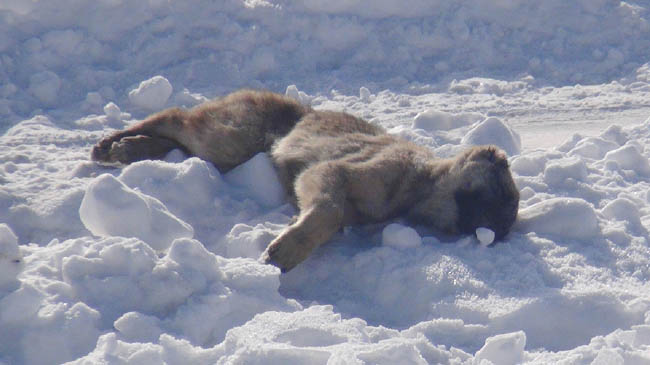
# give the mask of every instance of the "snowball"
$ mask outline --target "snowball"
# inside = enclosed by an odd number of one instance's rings
[[[519,211],[519,223],[526,231],[532,231],[543,234],[552,234],[577,239],[590,238],[600,233],[597,215],[592,205],[582,199],[576,198],[553,198],[535,204]]]
[[[505,365],[513,365],[522,363],[526,341],[526,334],[522,331],[512,333],[497,335],[486,339],[484,346],[476,353],[474,361],[475,364],[480,364],[483,360],[487,360],[494,364]]]
[[[230,171],[224,177],[227,182],[242,187],[248,191],[256,201],[266,207],[275,207],[284,203],[285,199],[285,193],[270,159],[266,153],[258,153],[254,157]]]
[[[385,227],[382,232],[382,245],[398,248],[410,248],[420,246],[422,243],[422,239],[415,229],[396,223],[392,223]]]
[[[607,161],[616,161],[622,169],[633,170],[642,176],[650,176],[650,164],[645,156],[642,155],[636,147],[630,144],[627,144],[617,149],[609,152],[603,157]]]
[[[128,96],[130,101],[135,105],[141,108],[151,110],[157,110],[163,107],[171,95],[173,90],[172,86],[168,80],[161,76],[155,76],[152,78],[141,82],[138,88],[129,92]]]
[[[45,71],[33,75],[30,79],[29,89],[30,93],[43,103],[47,105],[54,104],[58,98],[60,89],[62,85],[62,82],[58,75],[50,71]]]
[[[512,129],[505,123],[499,119],[494,117],[490,117],[475,125],[462,139],[460,143],[467,145],[483,145],[494,144],[506,151],[507,154],[511,156],[519,154],[521,151],[521,142],[519,134]]]
[[[85,227],[95,235],[100,236],[113,236],[136,237],[146,242],[155,249],[163,250],[170,246],[175,239],[185,237],[191,238],[193,234],[193,228],[170,213],[167,209],[159,200],[131,189],[110,174],[103,174],[89,184],[79,209],[80,218]]]
[[[433,110],[427,110],[417,114],[412,123],[412,127],[416,129],[422,129],[431,132],[443,130],[450,130],[471,124],[483,119],[484,119],[484,115],[477,113],[466,113],[456,114]]]
[[[480,227],[476,229],[476,234],[477,238],[481,244],[481,245],[486,246],[487,246],[494,242],[495,234],[495,232],[488,228],[482,227]]]

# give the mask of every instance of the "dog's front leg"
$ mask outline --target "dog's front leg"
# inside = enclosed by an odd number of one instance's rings
[[[300,210],[300,214],[297,221],[289,227],[268,246],[261,259],[266,263],[272,263],[279,267],[283,272],[287,272],[306,259],[313,250],[331,238],[341,227],[343,223],[345,200],[345,180],[343,168],[332,163],[323,163],[310,168],[300,175],[296,182],[296,193]]]

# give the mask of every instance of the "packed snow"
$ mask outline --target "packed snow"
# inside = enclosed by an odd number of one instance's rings
[[[0,364],[211,364],[215,363],[258,364],[649,364],[650,357],[650,3],[641,0],[551,1],[535,2],[512,0],[413,1],[407,7],[400,1],[243,0],[209,1],[62,0],[0,1],[0,229]],[[521,196],[519,217],[507,239],[494,242],[494,233],[485,227],[468,236],[444,236],[398,218],[386,223],[346,227],[288,274],[257,261],[267,245],[291,222],[296,211],[283,192],[268,155],[260,154],[225,175],[204,161],[175,149],[161,161],[142,161],[122,168],[99,166],[89,160],[90,148],[103,136],[169,106],[189,107],[243,87],[264,88],[286,94],[317,109],[343,110],[382,126],[389,132],[432,149],[440,157],[451,157],[472,144],[496,144],[505,150]]]

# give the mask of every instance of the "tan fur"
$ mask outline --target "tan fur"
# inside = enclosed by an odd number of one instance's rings
[[[182,148],[187,152],[213,162],[220,171],[225,172],[260,152],[269,150],[283,185],[301,212],[296,220],[269,245],[262,258],[286,271],[300,263],[316,248],[327,241],[345,224],[379,222],[403,215],[412,222],[425,224],[449,234],[472,233],[479,227],[491,228],[500,239],[507,234],[517,215],[519,194],[509,171],[505,154],[495,146],[472,147],[454,159],[436,159],[430,150],[386,133],[379,127],[345,113],[312,110],[287,97],[266,92],[241,91],[190,110],[171,109],[155,114],[133,127],[103,139],[93,149],[92,160],[105,163],[128,163],[142,159],[160,157],[173,148]]]

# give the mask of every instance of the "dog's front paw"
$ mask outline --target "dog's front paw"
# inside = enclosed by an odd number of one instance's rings
[[[305,260],[311,251],[308,245],[298,239],[298,235],[291,232],[287,232],[277,238],[270,244],[262,255],[260,259],[261,262],[274,265],[280,268],[282,273],[286,273]]]

